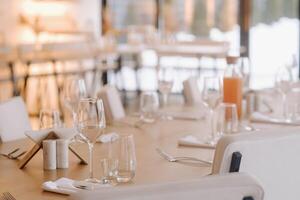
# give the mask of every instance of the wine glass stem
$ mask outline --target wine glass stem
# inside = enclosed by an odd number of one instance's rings
[[[77,115],[75,111],[72,111],[73,127],[75,128],[76,127]]]
[[[89,143],[88,142],[89,156],[89,178],[92,180],[94,176],[93,173],[93,144]]]

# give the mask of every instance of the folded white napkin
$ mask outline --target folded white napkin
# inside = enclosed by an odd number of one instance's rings
[[[183,137],[178,140],[178,145],[183,146],[195,147],[204,148],[211,148],[211,149],[215,148],[215,145],[209,144],[206,142],[194,136],[190,135],[187,135]]]
[[[250,117],[251,122],[258,123],[263,123],[278,124],[285,125],[296,126],[300,126],[300,122],[299,120],[295,121],[287,121],[283,119],[271,117],[258,112],[256,112],[252,114],[251,119]]]
[[[26,131],[25,134],[27,136],[36,143],[40,143],[43,139],[47,137],[47,135],[51,132],[55,132],[55,134],[59,137],[57,138],[63,139],[67,139],[65,140],[71,139],[78,133],[76,129],[74,128],[54,128],[52,129],[46,129],[35,131]]]
[[[84,190],[75,187],[74,185],[78,184],[87,186],[87,190],[92,187],[95,189],[99,189],[109,187],[111,186],[108,184],[87,183],[85,182],[79,181],[75,181],[71,179],[63,177],[55,181],[48,181],[43,183],[42,186],[43,190],[56,193],[68,195],[73,194],[79,191],[83,191]]]
[[[97,142],[108,143],[108,142],[117,140],[119,137],[119,135],[117,133],[113,132],[106,134],[100,136],[98,140],[97,141]]]

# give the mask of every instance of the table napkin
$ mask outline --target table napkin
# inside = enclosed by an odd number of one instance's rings
[[[183,137],[178,140],[178,145],[183,146],[195,147],[204,148],[211,148],[211,149],[215,148],[215,145],[213,145],[209,144],[204,141],[199,139],[199,138],[196,137],[191,135],[188,135]]]
[[[73,194],[84,190],[75,187],[72,185],[76,182],[80,182],[81,183],[82,181],[75,181],[71,179],[62,177],[62,178],[59,179],[55,181],[48,181],[43,183],[42,185],[42,189],[46,191],[62,194],[67,195]],[[95,189],[99,189],[109,187],[111,186],[108,184],[104,184],[90,183],[82,182],[85,184],[83,185],[88,185],[94,187]]]
[[[25,134],[27,136],[36,143],[40,143],[43,139],[47,137],[47,135],[51,132],[55,132],[56,135],[61,139],[70,139],[72,138],[78,133],[76,129],[74,128],[54,128],[50,129],[46,129],[35,131],[26,131]]]
[[[296,126],[300,126],[300,120],[294,121],[286,121],[283,119],[273,117],[269,116],[266,115],[261,113],[256,112],[252,114],[251,119],[250,117],[251,122],[258,123],[266,123],[284,125]]]
[[[100,136],[98,140],[97,141],[97,142],[108,143],[108,142],[117,140],[119,137],[119,135],[117,133],[113,132],[106,134]]]

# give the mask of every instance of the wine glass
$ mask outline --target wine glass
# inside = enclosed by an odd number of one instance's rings
[[[275,78],[275,86],[282,98],[282,103],[283,107],[282,110],[283,116],[285,120],[288,120],[287,105],[287,94],[291,88],[292,80],[292,73],[289,67],[285,66],[284,67],[280,67],[277,72]]]
[[[173,76],[174,78],[173,69],[171,68],[160,68],[158,71],[158,89],[161,94],[162,94],[163,102],[163,107],[166,108],[168,103],[169,94],[171,93],[173,85]],[[163,120],[164,119],[168,120],[172,119],[172,117],[167,115],[168,114],[164,114],[161,116]]]
[[[214,116],[215,110],[220,103],[222,102],[223,96],[221,81],[219,77],[205,77],[204,80],[204,84],[202,94],[202,98],[205,105],[209,108],[210,118],[210,125],[211,131],[210,129],[211,135],[207,142],[210,144],[215,145],[218,138],[217,136],[217,132],[215,128]]]
[[[85,182],[89,182],[96,183],[101,182],[95,178],[93,174],[93,148],[94,144],[99,137],[102,133],[106,125],[105,120],[105,116],[103,103],[101,99],[89,98],[84,98],[79,101],[78,107],[77,118],[77,128],[79,132],[79,134],[83,141],[87,143],[88,144],[89,154],[89,178],[86,179]]]
[[[64,103],[68,110],[71,111],[73,120],[73,126],[75,126],[76,120],[76,112],[79,102],[81,98],[86,98],[87,96],[87,92],[85,82],[84,80],[78,77],[72,77],[68,79],[65,82],[63,89],[63,97]]]
[[[247,57],[242,57],[239,59],[239,63],[242,76],[243,79],[244,89],[249,89],[250,85],[250,81],[251,67],[250,59]]]

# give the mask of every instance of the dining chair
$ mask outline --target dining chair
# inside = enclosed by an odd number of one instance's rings
[[[300,148],[300,139],[299,128],[282,128],[277,130],[270,130],[263,132],[226,136],[220,139],[217,145],[214,158],[214,162],[212,172],[214,174],[222,174],[232,172],[244,172],[257,177],[265,191],[265,200],[280,200],[285,199],[294,200],[299,199],[300,195],[299,184],[300,186],[300,175],[299,171],[300,167],[300,160],[299,156]]]
[[[183,93],[186,105],[193,105],[201,103],[202,101],[201,93],[198,87],[197,78],[195,77],[190,77],[190,78],[184,81],[183,84]]]
[[[71,195],[69,199],[72,200],[78,200],[82,199],[89,200],[95,200],[100,198],[103,200],[141,200],[139,199],[148,200],[163,200],[167,199],[178,200],[184,199],[195,200],[203,199],[208,200],[262,200],[264,195],[263,189],[255,179],[246,174],[238,173],[231,174],[210,176],[209,176],[196,180],[192,180],[181,182],[163,183],[150,185],[134,186],[123,188],[105,188],[95,192],[87,191],[79,192]]]
[[[31,126],[30,123],[25,104],[22,98],[20,97],[14,97],[9,100],[1,103],[0,106],[0,137],[2,142],[6,142],[19,139],[24,138],[26,137],[24,133],[24,131],[29,130],[31,130]]]
[[[114,121],[122,118],[125,117],[125,111],[122,103],[121,98],[118,91],[115,86],[106,85],[99,91],[98,96],[98,97],[102,99],[104,105],[106,122],[110,124]]]

